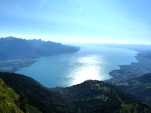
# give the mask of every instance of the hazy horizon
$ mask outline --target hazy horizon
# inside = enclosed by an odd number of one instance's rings
[[[11,0],[13,1],[5,0],[0,0],[1,4],[0,5],[0,37],[13,36],[21,38],[32,39],[40,39],[53,41],[57,42],[68,43],[92,43],[127,44],[151,44],[151,31],[150,33],[151,18],[150,9],[151,1],[147,0],[122,0],[124,1],[118,0],[59,0],[20,0]]]

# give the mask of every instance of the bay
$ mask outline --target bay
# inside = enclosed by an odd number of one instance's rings
[[[23,74],[31,77],[38,81],[45,86],[50,87],[57,87],[64,86],[62,87],[78,84],[86,80],[106,80],[112,78],[109,74],[109,72],[113,70],[118,69],[120,65],[127,65],[133,62],[137,62],[136,58],[134,57],[137,55],[137,51],[135,51],[131,49],[121,47],[101,45],[87,45],[85,46],[81,46],[81,50],[78,52],[70,54],[65,54],[53,56],[39,58],[35,63],[27,67],[23,68],[16,72],[22,74]]]

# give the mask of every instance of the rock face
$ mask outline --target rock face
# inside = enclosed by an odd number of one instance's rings
[[[10,92],[14,92],[13,95],[18,95],[21,99],[18,100],[25,100],[23,101],[18,101],[20,102],[19,107],[16,103],[14,107],[15,109],[17,106],[18,111],[17,113],[23,113],[28,110],[29,111],[33,111],[30,113],[41,113],[39,112],[46,113],[151,113],[151,108],[144,104],[142,104],[138,101],[134,100],[133,97],[127,95],[120,91],[119,90],[118,88],[100,81],[87,81],[81,84],[65,88],[57,88],[49,89],[43,86],[34,80],[28,77],[21,75],[10,73],[6,73],[2,72],[4,73],[0,73],[0,79],[2,79],[7,85],[7,86],[12,88]],[[15,96],[10,96],[14,99],[17,99],[19,97]],[[1,110],[5,111],[7,107]],[[15,113],[17,112],[7,112],[10,113]],[[9,98],[10,95],[5,96]],[[2,91],[1,89],[0,92]]]

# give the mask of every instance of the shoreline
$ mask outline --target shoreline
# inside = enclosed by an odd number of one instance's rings
[[[62,54],[61,52],[60,54],[56,54],[47,56],[44,56],[32,58],[27,59],[23,58],[24,59],[21,58],[19,59],[5,60],[4,61],[0,60],[0,71],[3,72],[11,72],[16,73],[19,69],[27,67],[37,62],[38,59],[44,57],[48,57],[58,55],[62,55]],[[73,54],[79,51],[80,50],[72,52],[64,53],[63,54]]]
[[[27,67],[35,63],[36,61],[37,63],[37,59],[36,58],[33,58],[29,59],[18,59],[12,60],[0,61],[0,71],[3,72],[11,72],[15,73],[17,71],[22,68]]]
[[[121,81],[125,81],[136,77],[139,77],[145,74],[150,73],[151,73],[151,59],[150,61],[151,55],[151,51],[138,51],[138,53],[135,57],[137,61],[138,62],[132,62],[131,64],[127,65],[119,65],[119,69],[115,70],[111,70],[113,71],[109,72],[110,77],[111,75],[111,79],[107,80],[107,81],[112,83],[115,84],[121,83]]]

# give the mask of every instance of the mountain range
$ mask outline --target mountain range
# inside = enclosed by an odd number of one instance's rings
[[[7,37],[3,38],[0,38],[0,60],[4,60],[17,59],[23,59],[35,58],[43,56],[47,56],[59,54],[68,53],[74,52],[80,50],[78,49],[80,48],[67,45],[62,45],[64,44],[49,41],[35,40],[37,39],[30,40],[22,39],[14,37]]]
[[[30,40],[22,39],[14,37],[3,37],[5,38],[0,38],[0,71],[9,72],[15,72],[21,68],[24,67],[26,67],[34,63],[38,58],[42,57],[46,57],[50,56],[55,55],[67,54],[76,52],[81,48],[77,47],[68,45],[66,45],[59,43],[49,41],[37,40],[36,39]]]

